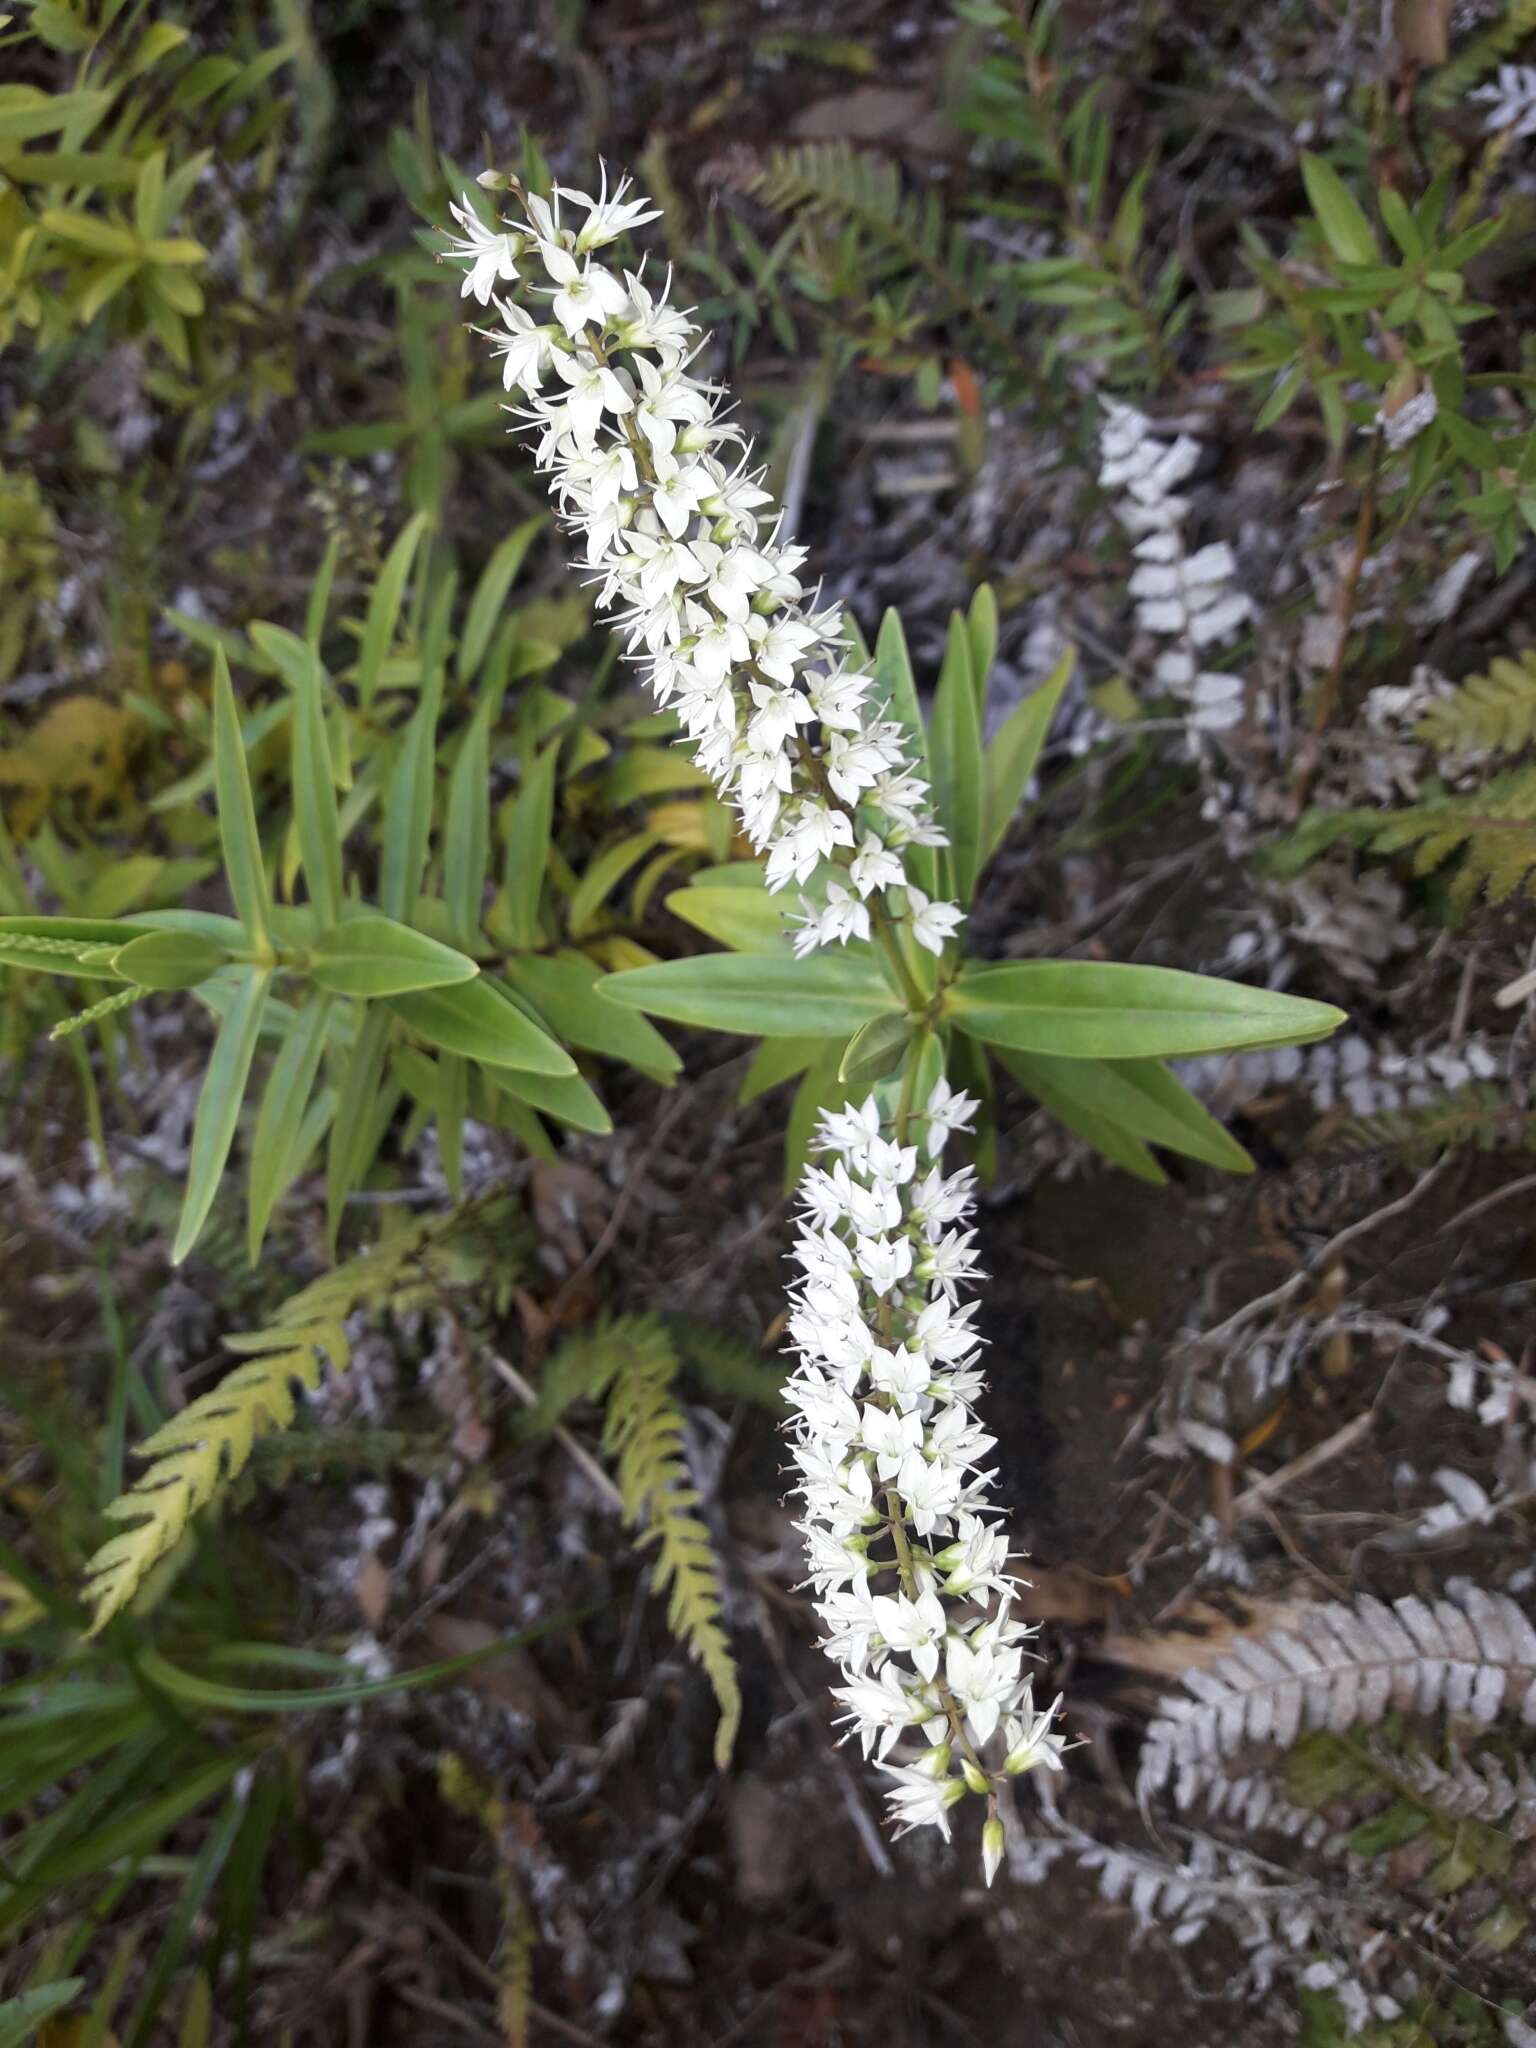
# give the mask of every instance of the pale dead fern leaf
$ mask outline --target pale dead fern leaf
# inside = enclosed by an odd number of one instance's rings
[[[1173,1702],[1148,1730],[1138,1782],[1142,1800],[1170,1784],[1181,1807],[1199,1796],[1241,1752],[1253,1746],[1289,1749],[1304,1731],[1339,1733],[1379,1725],[1388,1712],[1459,1715],[1485,1726],[1505,1712],[1536,1726],[1536,1627],[1509,1596],[1469,1588],[1460,1604],[1406,1597],[1390,1605],[1371,1597],[1319,1606],[1288,1628],[1234,1641],[1232,1650],[1206,1667],[1185,1672],[1183,1682],[1192,1697]]]

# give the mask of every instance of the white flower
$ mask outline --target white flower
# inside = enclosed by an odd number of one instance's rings
[[[949,1836],[948,1810],[966,1793],[963,1779],[949,1779],[925,1764],[904,1767],[888,1765],[883,1766],[897,1782],[886,1796],[903,1833],[921,1825],[937,1825],[947,1840]]]
[[[963,920],[963,914],[955,905],[930,900],[923,891],[908,882],[905,893],[910,916],[910,928],[915,941],[936,955],[941,955],[948,939]]]
[[[878,1299],[889,1293],[912,1269],[913,1252],[911,1242],[904,1237],[898,1238],[859,1236],[857,1242],[859,1263],[865,1278]]]
[[[930,1158],[937,1158],[951,1134],[971,1131],[979,1101],[962,1091],[952,1090],[942,1073],[929,1094],[924,1113],[927,1124],[925,1151]]]
[[[867,897],[881,889],[901,883],[905,871],[900,859],[888,849],[875,833],[865,832],[858,849],[849,865],[849,877],[861,896]]]
[[[660,209],[652,208],[644,197],[625,202],[624,195],[633,181],[628,176],[622,177],[612,196],[607,193],[605,165],[600,165],[600,193],[596,200],[581,192],[562,187],[558,188],[560,198],[588,208],[588,218],[576,235],[575,248],[576,254],[584,254],[617,238],[622,233],[660,217]]]
[[[558,287],[552,294],[551,309],[557,322],[573,340],[579,339],[588,325],[603,326],[626,309],[627,300],[623,285],[602,267],[589,261],[580,266],[569,252],[552,244],[542,243],[539,250],[546,270]]]
[[[520,238],[506,232],[490,229],[482,222],[468,194],[462,194],[462,206],[450,201],[449,212],[465,231],[462,236],[448,235],[449,247],[444,253],[450,260],[467,261],[469,266],[462,283],[461,296],[474,296],[482,306],[489,302],[497,282],[513,282],[517,277],[516,258],[521,249]]]

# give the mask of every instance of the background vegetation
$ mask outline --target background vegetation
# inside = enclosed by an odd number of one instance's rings
[[[1529,1362],[1531,881],[1536,874],[1536,461],[1531,266],[1536,10],[1526,0],[1170,9],[1138,0],[915,8],[709,7],[13,0],[0,23],[0,1356],[0,2042],[1093,2042],[1530,2043],[1535,1389]],[[647,244],[704,316],[795,532],[947,771],[983,768],[970,947],[994,963],[1114,959],[1214,973],[1350,1011],[1330,1044],[1108,1066],[956,1033],[952,1056],[988,1103],[979,1140],[998,1479],[1078,1747],[1063,1784],[1021,1789],[1004,1876],[983,1896],[936,1840],[887,1841],[865,1773],[836,1743],[775,1444],[785,1199],[820,1104],[877,1074],[891,1047],[812,1007],[720,1038],[695,1002],[624,1009],[593,994],[599,977],[688,959],[753,963],[782,940],[730,822],[591,620],[439,248],[447,206],[487,164],[586,187],[602,154],[666,207]]]

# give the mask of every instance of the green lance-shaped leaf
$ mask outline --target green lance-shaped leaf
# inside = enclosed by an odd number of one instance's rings
[[[1147,1180],[1164,1180],[1145,1148],[1150,1143],[1229,1171],[1251,1172],[1253,1160],[1208,1111],[1158,1060],[1103,1061],[1067,1059],[1001,1050],[999,1057],[1023,1087],[1063,1122],[1114,1161]]]
[[[330,1127],[327,1162],[327,1235],[334,1249],[347,1196],[363,1181],[382,1133],[377,1117],[391,1025],[387,1007],[383,1003],[364,1006],[344,1068],[335,1116]]]
[[[322,697],[322,669],[314,647],[308,645],[296,689],[291,744],[293,801],[306,884],[322,925],[333,925],[340,914],[343,895],[341,834],[336,790],[325,725]]]
[[[1364,212],[1336,170],[1321,156],[1304,150],[1301,156],[1301,168],[1307,196],[1333,254],[1344,262],[1361,265],[1377,264],[1379,256],[1375,235]]]
[[[668,1080],[681,1071],[681,1058],[654,1027],[631,1009],[609,1002],[598,987],[602,971],[584,954],[574,949],[563,949],[554,955],[515,956],[506,966],[506,981],[513,991],[525,997],[544,1020],[568,1044],[619,1060]]]
[[[985,792],[981,858],[984,863],[999,847],[1035,772],[1050,727],[1075,667],[1075,650],[1068,647],[1049,676],[1009,714],[985,749]]]
[[[238,917],[253,951],[270,954],[269,895],[239,719],[224,650],[220,648],[215,652],[213,694],[214,779],[221,841],[230,888]]]
[[[584,936],[593,928],[609,895],[632,869],[661,843],[656,833],[642,831],[626,835],[607,847],[588,863],[567,904],[567,922],[570,933],[577,938]]]
[[[515,803],[508,835],[505,897],[509,937],[514,949],[531,949],[540,942],[538,911],[551,843],[556,769],[560,745],[558,738],[549,742],[530,764]]]
[[[498,1092],[576,1129],[597,1135],[610,1135],[613,1127],[604,1105],[589,1084],[580,1076],[557,1078],[498,1067],[488,1078]]]
[[[913,670],[899,613],[889,608],[880,624],[872,666],[876,685],[873,700],[885,703],[887,716],[901,726],[906,757],[926,780],[930,775],[926,735]],[[937,848],[913,847],[905,855],[908,876],[930,896],[937,894]]]
[[[1161,968],[1069,961],[975,965],[965,972],[948,996],[947,1011],[961,1031],[986,1043],[1014,1050],[1083,1059],[1157,1058],[1247,1047],[1306,1042],[1328,1036],[1344,1020],[1344,1013],[1328,1005],[1224,980]]]
[[[772,894],[759,883],[752,886],[717,885],[705,882],[671,891],[665,899],[668,910],[731,951],[783,956],[792,930],[790,899]]]
[[[500,698],[498,693],[482,699],[463,737],[449,782],[443,837],[443,887],[452,931],[459,944],[469,949],[480,945],[483,902],[489,863],[489,731]]]
[[[802,960],[759,954],[720,954],[662,963],[607,976],[597,987],[611,1000],[677,1022],[757,1037],[774,1036],[845,1038],[871,1019],[902,1008],[873,959],[819,953]]]
[[[329,993],[361,998],[398,995],[472,980],[479,971],[476,963],[463,954],[388,917],[364,914],[348,918],[319,937],[310,953],[309,974],[317,986]]]
[[[842,1052],[837,1078],[851,1093],[864,1094],[875,1084],[897,1070],[912,1038],[912,1020],[903,1013],[890,1013],[871,1020],[856,1032]]]
[[[966,623],[970,647],[972,675],[975,684],[979,714],[984,718],[991,670],[996,655],[999,623],[996,597],[990,585],[984,583],[974,592]]]
[[[971,644],[965,619],[957,612],[951,615],[947,643],[928,729],[928,747],[935,811],[949,839],[947,854],[940,854],[940,887],[947,880],[956,900],[964,906],[970,901],[979,867],[983,819],[982,751],[976,687],[972,671]]]
[[[419,544],[428,526],[428,514],[419,511],[407,524],[389,550],[372,593],[359,656],[356,685],[364,705],[370,703],[378,687],[383,664],[392,643],[403,602],[405,589]]]
[[[145,933],[129,941],[114,954],[112,964],[119,976],[142,987],[154,990],[184,990],[197,986],[226,963],[225,948],[200,934],[167,930]]]
[[[505,1068],[557,1077],[575,1075],[576,1067],[568,1054],[485,975],[474,981],[384,999],[384,1005],[428,1044],[496,1068]]]
[[[398,919],[412,918],[428,851],[433,808],[436,728],[443,687],[442,651],[447,629],[447,607],[453,596],[453,579],[444,579],[433,593],[424,645],[420,698],[391,773],[385,809],[380,904],[386,915]]]
[[[294,1135],[300,1130],[319,1068],[334,1006],[330,998],[322,995],[301,1008],[292,1020],[269,1077],[252,1139],[248,1191],[248,1252],[254,1265],[272,1212],[289,1184],[288,1168],[295,1163]]]
[[[222,1020],[198,1102],[190,1154],[187,1183],[172,1255],[172,1263],[180,1263],[192,1249],[207,1219],[229,1155],[258,1038],[271,971],[250,966],[239,972],[232,998]]]
[[[548,516],[539,512],[519,526],[500,543],[488,561],[470,601],[457,654],[456,670],[458,682],[465,683],[475,676],[486,653],[510,589],[532,542]]]

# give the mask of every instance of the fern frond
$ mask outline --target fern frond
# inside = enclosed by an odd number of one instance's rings
[[[726,1398],[747,1400],[777,1413],[786,1411],[782,1392],[783,1372],[766,1359],[758,1347],[715,1326],[688,1318],[672,1317],[667,1319],[686,1361],[706,1388]]]
[[[1385,813],[1372,809],[1331,810],[1320,806],[1306,814],[1289,837],[1271,850],[1266,865],[1278,875],[1297,873],[1328,846],[1343,842],[1382,856],[1412,851],[1414,874],[1426,876],[1457,855],[1461,857],[1449,891],[1454,906],[1465,911],[1482,891],[1496,904],[1505,900],[1522,886],[1530,887],[1536,864],[1536,761],[1506,769],[1475,792],[1451,794],[1433,788],[1416,804]]]
[[[1507,0],[1504,18],[1476,35],[1450,62],[1440,68],[1424,89],[1424,99],[1431,108],[1447,109],[1460,103],[1499,63],[1512,57],[1526,37],[1536,33],[1536,0]]]
[[[325,1356],[339,1372],[350,1358],[344,1322],[361,1308],[408,1308],[481,1271],[489,1247],[504,1262],[514,1227],[511,1202],[493,1197],[402,1232],[319,1278],[281,1306],[265,1329],[228,1337],[227,1348],[248,1360],[138,1446],[138,1455],[150,1461],[148,1470],[104,1511],[111,1520],[132,1524],[107,1540],[84,1566],[85,1592],[93,1610],[90,1634],[98,1631],[133,1598],[154,1565],[184,1539],[190,1519],[222,1496],[245,1469],[257,1439],[288,1428],[294,1418],[297,1388],[313,1394],[320,1384]]]
[[[1499,1829],[1515,1842],[1536,1838],[1536,1778],[1526,1757],[1517,1758],[1513,1777],[1501,1758],[1491,1752],[1455,1758],[1449,1768],[1438,1763],[1426,1750],[1415,1750],[1403,1755],[1393,1750],[1382,1759],[1417,1802],[1454,1822],[1470,1820]]]
[[[1406,1164],[1425,1165],[1440,1153],[1462,1146],[1490,1152],[1504,1145],[1524,1145],[1536,1150],[1536,1117],[1512,1104],[1505,1089],[1498,1082],[1473,1080],[1448,1090],[1431,1102],[1354,1118],[1328,1139],[1330,1152],[1338,1146],[1352,1152],[1391,1152],[1401,1154]]]
[[[893,253],[907,268],[922,272],[1005,356],[1014,353],[1014,339],[976,286],[977,255],[963,233],[949,229],[938,192],[911,199],[903,193],[900,174],[894,160],[840,141],[797,145],[772,151],[764,168],[748,181],[746,189],[773,212],[838,226],[852,224]]]
[[[1536,1726],[1536,1628],[1510,1597],[1473,1589],[1464,1606],[1405,1597],[1390,1607],[1373,1598],[1319,1606],[1291,1628],[1235,1642],[1232,1651],[1183,1679],[1193,1698],[1176,1702],[1150,1726],[1138,1781],[1142,1799],[1173,1781],[1178,1804],[1187,1804],[1249,1744],[1289,1748],[1303,1730],[1345,1731],[1379,1725],[1390,1709],[1427,1714],[1443,1710],[1486,1725],[1505,1710]]]
[[[700,1499],[690,1480],[683,1447],[684,1416],[671,1391],[679,1363],[672,1341],[656,1317],[633,1315],[608,1326],[597,1340],[613,1361],[603,1435],[604,1447],[616,1461],[617,1480],[627,1519],[640,1528],[640,1547],[655,1546],[652,1587],[668,1600],[668,1627],[702,1664],[721,1710],[714,1749],[717,1765],[723,1769],[729,1761],[741,1715],[741,1698],[736,1668],[722,1623],[718,1567],[707,1529],[693,1512]]]
[[[1536,742],[1536,649],[1529,649],[1515,659],[1497,658],[1485,673],[1469,676],[1449,694],[1435,701],[1418,722],[1415,735],[1442,756],[1482,752],[1511,756]]]
[[[256,1435],[289,1426],[295,1411],[295,1384],[313,1393],[321,1379],[320,1345],[301,1342],[280,1347],[241,1366],[139,1446],[139,1455],[153,1461],[149,1472],[104,1510],[109,1518],[134,1524],[106,1541],[84,1567],[85,1592],[94,1609],[89,1634],[95,1634],[128,1602],[155,1564],[179,1543],[191,1517],[242,1474]],[[341,1368],[348,1362],[344,1338],[340,1352],[330,1354]]]

